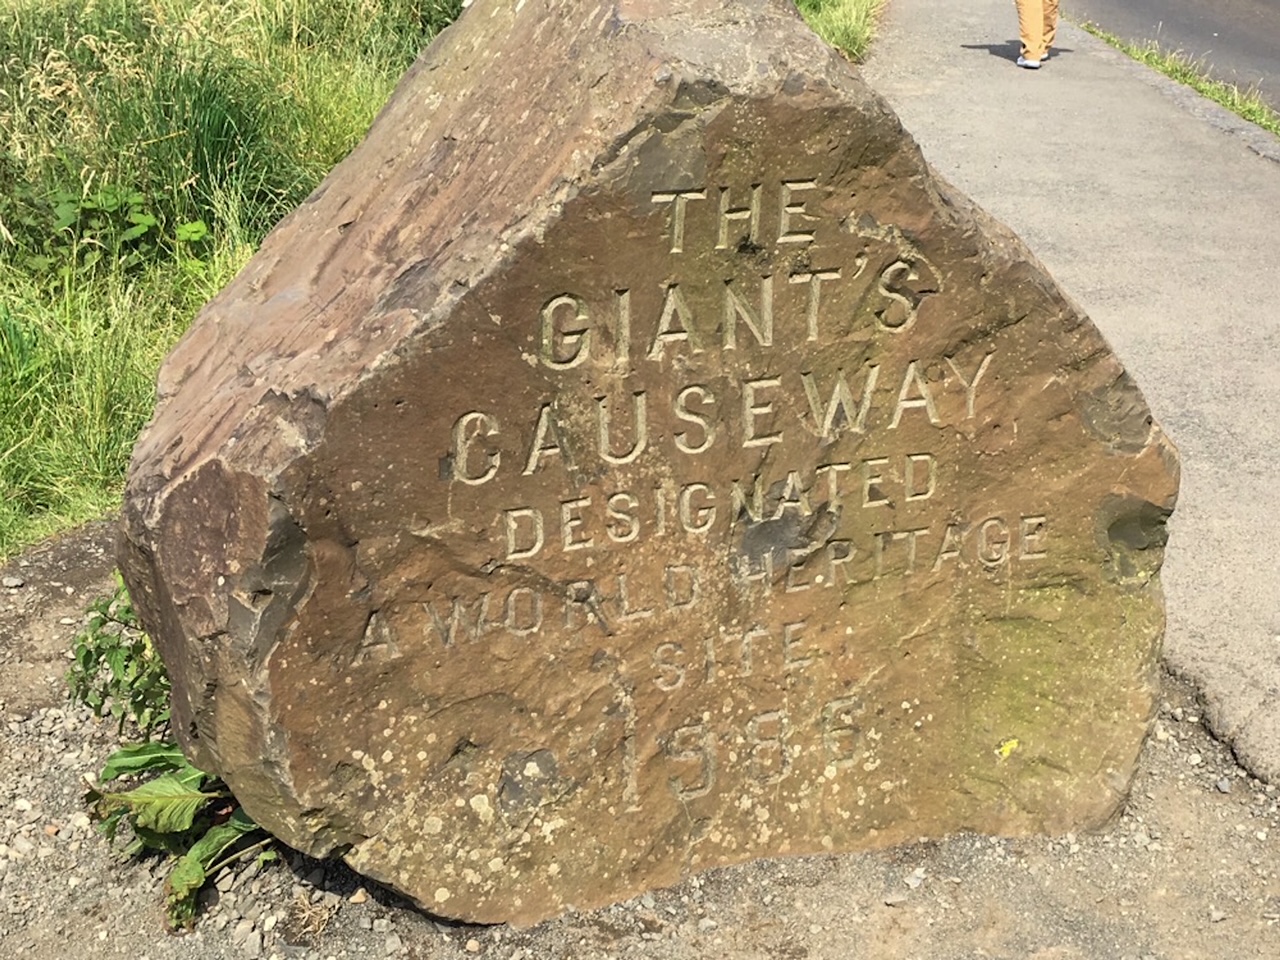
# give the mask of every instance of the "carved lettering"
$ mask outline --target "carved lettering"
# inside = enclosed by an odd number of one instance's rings
[[[898,285],[903,281],[917,281],[919,277],[914,265],[903,260],[897,260],[883,270],[878,281],[878,292],[894,303],[875,313],[878,325],[883,329],[893,332],[901,332],[909,328],[915,320],[918,312],[919,300],[915,295],[906,296]]]
[[[737,676],[744,678],[752,676],[753,666],[753,646],[756,640],[764,640],[768,638],[768,631],[761,627],[755,627],[743,633],[741,639],[738,671]]]
[[[448,619],[442,618],[434,603],[424,603],[423,606],[438,634],[442,644],[447,648],[455,647],[460,641],[468,639],[475,640],[478,634],[478,626],[474,618],[469,624],[467,620],[466,601],[458,597],[451,597]]]
[[[731,514],[735,521],[745,516],[750,523],[759,523],[764,517],[764,493],[760,477],[756,477],[753,482],[750,498],[741,490],[740,481],[734,480],[731,487]]]
[[[558,426],[550,402],[541,406],[532,442],[523,475],[532,475],[538,468],[544,456],[563,453],[560,443]]]
[[[851,463],[833,463],[819,466],[815,472],[817,476],[821,477],[823,473],[827,473],[828,487],[828,503],[839,506],[843,501],[839,480],[839,474],[848,472],[853,468]]]
[[[541,511],[533,508],[515,508],[503,512],[506,541],[506,560],[526,559],[538,555],[545,543],[544,521]]]
[[[683,802],[694,800],[707,795],[713,790],[716,780],[716,770],[714,738],[706,722],[699,721],[686,724],[673,731],[665,744],[665,754],[674,763],[695,765],[695,773],[690,777],[671,777],[668,782],[677,799]]]
[[[752,184],[748,207],[733,208],[729,187],[721,187],[719,197],[719,228],[716,249],[728,249],[731,243],[730,233],[734,222],[745,221],[748,227],[746,234],[740,238],[752,246],[758,245],[762,184]],[[738,245],[739,241],[735,239],[732,244]]]
[[[832,540],[827,543],[826,553],[828,564],[828,574],[826,578],[826,583],[831,586],[837,586],[836,574],[838,569],[844,578],[843,583],[846,585],[853,582],[852,574],[844,568],[854,560],[855,548],[852,542],[848,540]]]
[[[800,648],[803,633],[807,625],[805,621],[794,622],[783,625],[782,644],[784,668],[789,671],[806,667],[813,663],[813,656],[802,656]]]
[[[505,606],[505,625],[510,632],[517,636],[527,636],[537,632],[541,627],[543,619],[542,595],[529,587],[515,587],[507,595]],[[525,598],[525,611],[521,612],[521,601]]]
[[[636,540],[640,532],[640,524],[635,513],[640,504],[636,497],[628,492],[620,492],[609,496],[607,503],[607,512],[608,522],[606,528],[609,538],[616,543],[629,543]]]
[[[652,202],[656,204],[672,204],[670,224],[671,245],[670,253],[683,253],[687,203],[691,200],[706,200],[706,189],[652,193]]]
[[[699,454],[709,449],[715,441],[717,430],[715,422],[710,416],[691,410],[688,405],[692,398],[699,404],[714,404],[715,397],[704,385],[694,384],[684,388],[678,393],[673,406],[673,413],[682,421],[696,425],[701,430],[701,439],[695,445],[689,432],[685,431],[675,435],[676,446],[682,452],[688,454]]]
[[[839,269],[796,273],[789,276],[789,284],[809,284],[809,291],[807,316],[807,340],[811,342],[818,340],[821,303],[821,286],[823,282],[840,279],[842,275]],[[855,280],[867,263],[863,255],[856,263],[857,269],[853,277]]]
[[[561,503],[561,524],[563,548],[566,552],[579,549],[589,548],[594,545],[594,538],[589,537],[582,539],[576,538],[575,531],[585,523],[578,511],[591,505],[591,498],[579,498]]]
[[[652,663],[657,675],[654,682],[657,687],[664,691],[674,691],[682,686],[686,677],[685,650],[681,644],[674,642],[666,642],[659,645],[653,653]]]
[[[578,580],[569,584],[565,591],[564,624],[566,630],[574,630],[587,623],[604,623],[600,614],[598,588],[593,580]]]
[[[1046,534],[1047,518],[1043,516],[1025,516],[1020,519],[1020,548],[1019,555],[1020,559],[1041,559],[1047,556],[1042,541]]]
[[[804,570],[807,562],[813,555],[813,550],[806,548],[788,548],[784,590],[788,593],[802,592],[808,589],[814,584],[810,581],[797,578]]]
[[[831,700],[824,704],[821,717],[822,741],[826,761],[838,769],[851,767],[856,761],[856,751],[861,735],[861,730],[854,720],[866,710],[859,697],[849,696]]]
[[[985,373],[994,355],[994,351],[985,355],[971,379],[966,379],[951,357],[945,357],[946,362],[966,390],[966,419],[972,419],[975,414],[975,397],[977,386]]]
[[[874,458],[862,461],[863,481],[863,508],[887,505],[891,503],[890,498],[883,493],[884,476],[878,470],[889,463],[888,458]]]
[[[779,222],[778,243],[813,243],[816,235],[810,231],[792,230],[791,217],[800,217],[812,221],[818,219],[806,213],[805,202],[792,203],[793,195],[801,192],[815,190],[819,187],[814,180],[783,180],[781,186],[780,215]]]
[[[751,777],[761,784],[770,785],[781,782],[790,773],[791,759],[787,743],[790,731],[786,714],[780,710],[773,710],[754,715],[747,721],[746,732],[749,748],[749,766]]]
[[[689,533],[704,535],[710,530],[715,521],[716,509],[712,504],[715,498],[709,486],[702,483],[693,483],[682,488],[678,497],[678,512],[682,526]],[[705,505],[695,508],[691,505],[694,495],[699,495]]]
[[[677,284],[669,284],[664,289],[664,300],[660,317],[647,357],[652,360],[662,360],[668,343],[689,341],[696,353],[697,347],[691,340],[692,314]]]
[[[541,310],[541,344],[540,359],[547,367],[557,370],[572,369],[586,360],[589,354],[591,333],[587,304],[582,298],[571,294],[563,294],[547,302]],[[572,316],[563,327],[557,328],[556,313],[563,315],[567,313]]]
[[[757,392],[780,387],[782,381],[777,378],[766,378],[744,382],[742,388],[744,448],[767,446],[781,442],[782,438],[781,430],[775,433],[760,433],[756,418],[773,414],[774,408],[772,399],[757,404]]]
[[[618,594],[621,611],[619,620],[630,621],[649,618],[653,616],[655,610],[651,607],[632,607],[633,601],[629,593],[626,573],[620,573],[617,578],[618,582]]]
[[[934,457],[929,454],[908,454],[904,472],[904,488],[905,500],[909,502],[929,499],[933,495],[936,485],[936,465]]]
[[[776,520],[785,515],[788,510],[794,510],[799,516],[806,517],[812,515],[813,510],[808,497],[808,493],[797,471],[789,471],[780,493],[777,506],[771,518]]]
[[[978,558],[986,567],[995,568],[1009,561],[1009,532],[1007,523],[1002,518],[991,518],[984,521],[979,528]]]
[[[612,452],[612,440],[610,436],[610,423],[609,402],[607,397],[598,397],[596,401],[598,413],[597,422],[599,451],[603,460],[616,465],[624,465],[635,461],[644,451],[648,442],[647,407],[646,394],[643,390],[632,394],[634,432],[632,446],[624,453],[616,454]]]
[[[917,551],[917,538],[928,533],[928,528],[918,528],[902,531],[897,531],[892,535],[895,540],[901,539],[906,541],[906,561],[903,574],[908,576],[914,573]]]
[[[913,360],[908,364],[889,429],[897,429],[903,413],[908,409],[920,408],[925,410],[930,423],[935,426],[941,425],[930,387],[918,370],[918,361]],[[917,392],[918,396],[910,397],[913,389]]]
[[[940,548],[932,568],[935,573],[941,570],[945,561],[959,557],[961,553],[961,547],[962,533],[960,525],[952,523],[946,526]]]
[[[726,350],[735,349],[737,345],[737,322],[740,318],[761,346],[768,347],[773,346],[773,281],[771,276],[763,276],[760,283],[760,300],[758,309],[738,296],[733,281],[726,281],[724,287],[724,346]]]
[[[809,404],[818,435],[826,439],[835,439],[842,428],[858,433],[865,432],[867,418],[880,369],[878,365],[869,365],[861,399],[855,411],[853,396],[842,370],[837,370],[830,399],[824,408],[819,388],[812,373],[801,373],[801,379]]]
[[[689,565],[668,565],[664,567],[663,588],[667,611],[686,610],[694,606],[699,598],[699,581],[697,568]]]
[[[488,414],[478,411],[471,411],[460,416],[454,425],[451,455],[452,478],[467,485],[478,486],[490,481],[498,472],[501,461],[501,451],[494,449],[485,451],[486,467],[482,472],[473,475],[469,470],[470,449],[473,443],[481,437],[493,437],[499,433],[498,422]]]

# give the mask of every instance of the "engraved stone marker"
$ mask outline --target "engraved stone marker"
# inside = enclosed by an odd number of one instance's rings
[[[347,861],[442,916],[523,923],[613,901],[700,869],[770,855],[846,850],[965,829],[1016,834],[1100,824],[1124,796],[1152,708],[1162,609],[1157,572],[1177,482],[1177,457],[1107,345],[1014,238],[934,178],[888,109],[778,1],[479,0],[416,64],[366,139],[203,314],[163,368],[158,413],[137,448],[125,508],[125,577],[175,679],[175,726],[196,763],[224,775],[251,815],[294,847]]]

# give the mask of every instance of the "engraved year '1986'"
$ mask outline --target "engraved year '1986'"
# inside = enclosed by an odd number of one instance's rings
[[[857,720],[866,710],[859,695],[846,695],[826,700],[798,716],[786,707],[759,711],[738,720],[722,720],[718,725],[707,711],[656,737],[661,763],[644,765],[645,776],[665,777],[667,787],[678,801],[689,802],[713,793],[726,769],[762,787],[780,785],[792,775],[797,759],[806,748],[822,752],[818,769],[830,778],[858,763],[863,732]],[[642,808],[642,773],[638,745],[638,723],[629,696],[620,701],[623,717],[623,733],[620,746],[622,799],[625,811],[636,812]]]
[[[667,785],[679,801],[690,801],[711,794],[726,763],[745,764],[745,775],[760,785],[775,785],[788,778],[804,743],[816,736],[821,746],[823,768],[838,770],[854,764],[860,732],[854,719],[864,711],[857,696],[846,694],[823,701],[814,712],[797,717],[789,708],[759,710],[740,720],[722,718],[718,726],[707,711],[656,737],[661,762],[653,768],[667,773]],[[790,622],[773,631],[758,625],[738,631],[719,630],[719,637],[709,636],[695,646],[672,640],[658,645],[652,653],[648,681],[667,694],[689,686],[709,688],[724,682],[731,684],[753,677],[759,660],[768,660],[766,673],[777,673],[784,683],[792,675],[817,670],[820,653],[810,645],[809,626],[805,621]],[[621,751],[623,798],[627,811],[639,810],[641,793],[637,719],[632,686],[615,676],[616,703],[622,717]]]

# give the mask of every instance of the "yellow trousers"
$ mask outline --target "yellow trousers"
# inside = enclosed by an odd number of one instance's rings
[[[1018,13],[1022,57],[1027,60],[1041,61],[1046,57],[1055,37],[1058,18],[1058,0],[1015,0]]]

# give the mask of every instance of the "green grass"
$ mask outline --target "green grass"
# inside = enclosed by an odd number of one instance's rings
[[[157,367],[203,303],[230,280],[281,216],[296,206],[358,141],[415,55],[461,10],[460,0],[0,0],[0,557],[118,506],[131,446],[151,411]],[[800,0],[799,7],[816,31],[855,60],[864,56],[882,0]]]
[[[797,6],[811,27],[830,44],[846,53],[853,60],[860,61],[865,55],[872,39],[876,22],[887,0],[796,0]]]
[[[299,203],[360,139],[401,75],[435,32],[458,15],[459,0],[0,0],[0,557],[117,506],[130,449],[153,404],[155,370],[202,303],[233,277],[276,221]]]
[[[1280,114],[1269,106],[1254,89],[1245,88],[1212,78],[1205,63],[1180,52],[1164,50],[1155,42],[1140,44],[1131,43],[1100,29],[1092,23],[1083,23],[1084,29],[1134,59],[1174,80],[1187,86],[1247,120],[1276,135],[1280,135]]]

